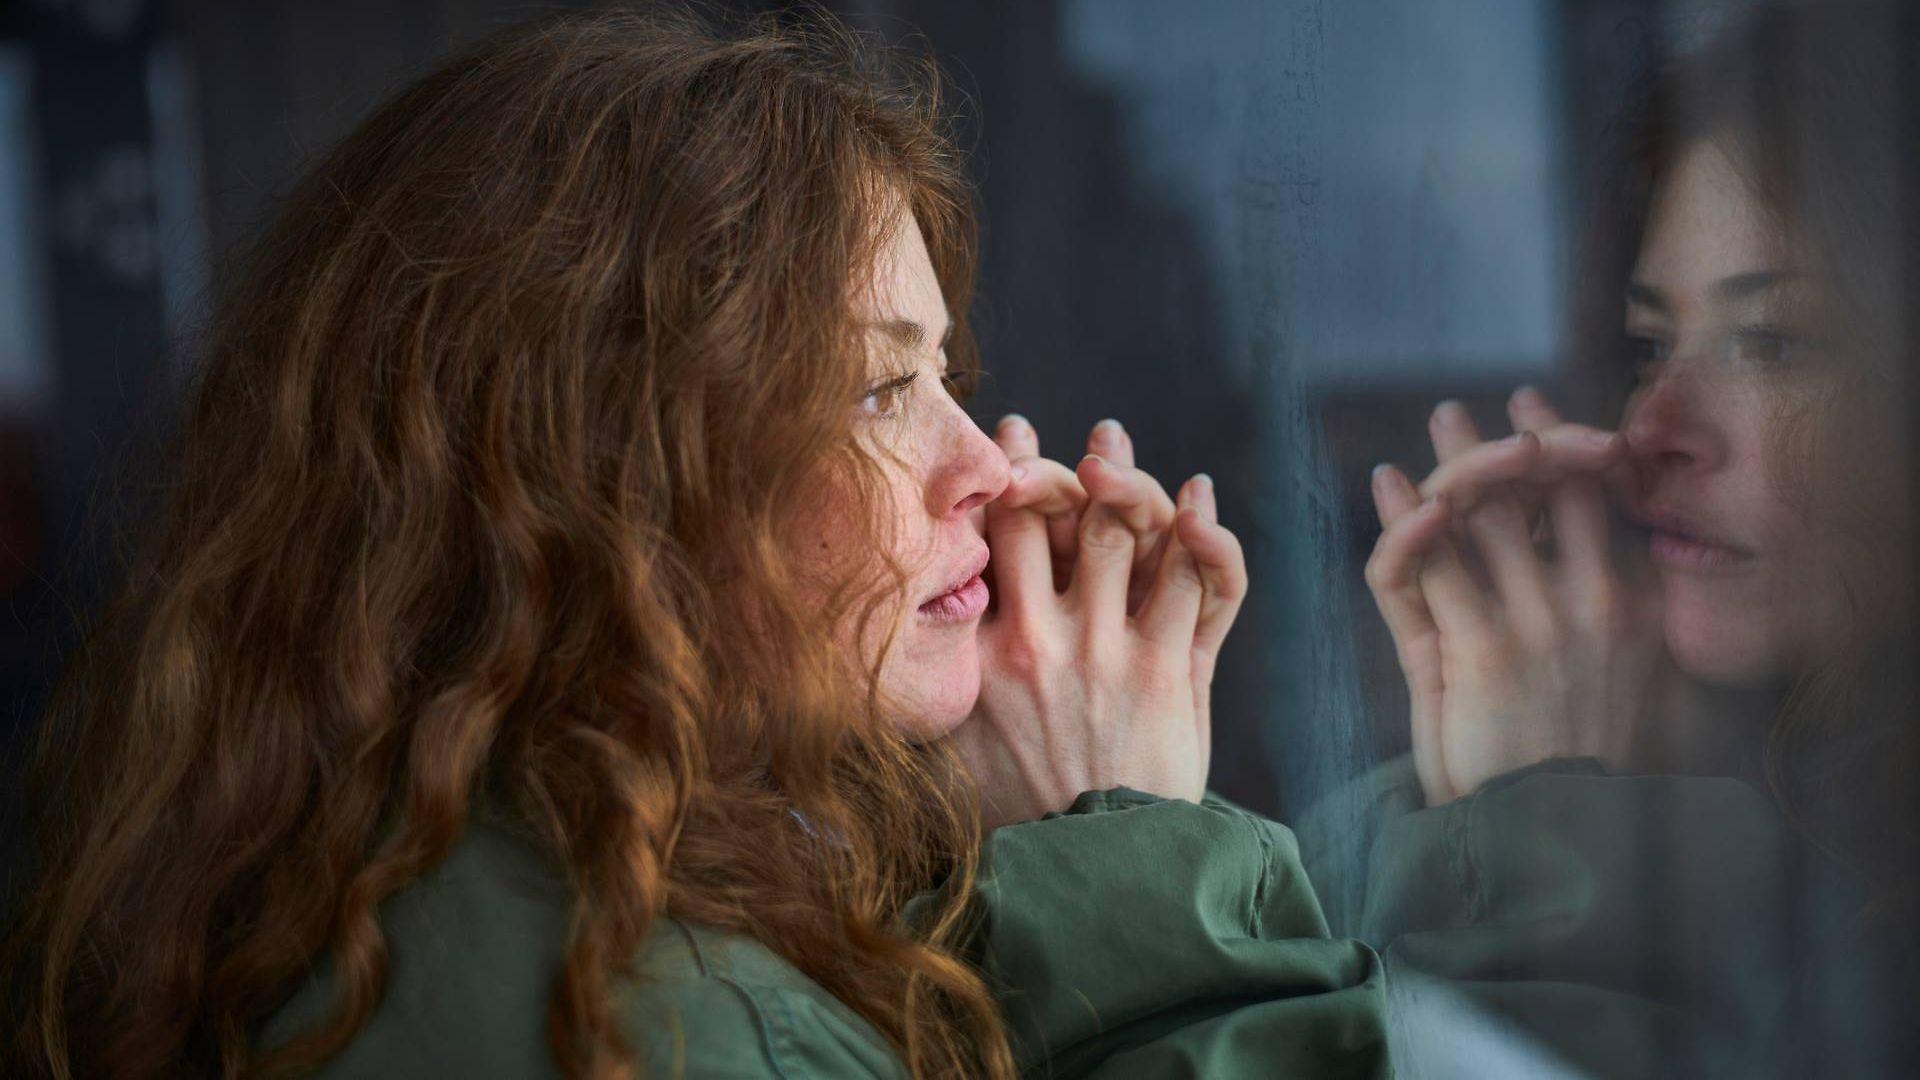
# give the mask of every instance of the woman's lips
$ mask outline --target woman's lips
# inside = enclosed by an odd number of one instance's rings
[[[1662,568],[1691,572],[1721,572],[1741,569],[1753,562],[1754,556],[1750,553],[1730,547],[1703,541],[1678,533],[1657,530],[1651,533],[1649,541],[1649,554],[1654,563]]]
[[[1675,571],[1700,573],[1737,572],[1755,562],[1755,552],[1714,536],[1698,525],[1686,514],[1670,509],[1654,509],[1634,515],[1640,525],[1649,531],[1649,556],[1658,567]]]
[[[921,615],[932,620],[945,622],[970,620],[984,613],[988,604],[989,590],[980,574],[976,574],[961,585],[920,605],[918,609]]]
[[[957,583],[919,605],[918,610],[923,617],[933,621],[947,622],[972,620],[985,612],[989,601],[989,590],[982,577],[990,561],[990,552],[984,544],[979,544],[953,570],[947,581]]]

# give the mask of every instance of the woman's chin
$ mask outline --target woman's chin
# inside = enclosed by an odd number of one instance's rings
[[[1752,610],[1723,610],[1718,606],[1669,595],[1665,619],[1665,635],[1672,659],[1682,673],[1705,684],[1731,688],[1750,688],[1771,684],[1791,662],[1784,628],[1764,616],[1757,618]]]
[[[931,741],[945,736],[965,721],[972,712],[979,696],[981,681],[978,649],[970,636],[961,649],[948,648],[937,655],[904,657],[887,671],[882,693],[900,705],[902,728],[916,741]]]

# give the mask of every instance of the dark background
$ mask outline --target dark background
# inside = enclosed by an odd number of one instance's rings
[[[1552,304],[1514,302],[1497,253],[1526,249],[1565,271],[1594,140],[1675,14],[1646,0],[1514,0],[1466,6],[1291,0],[1200,3],[873,0],[833,5],[857,25],[894,39],[921,31],[968,95],[986,239],[979,318],[990,377],[976,407],[983,425],[1014,409],[1035,421],[1050,455],[1071,458],[1095,420],[1125,420],[1147,465],[1170,487],[1204,469],[1218,481],[1225,518],[1245,539],[1258,588],[1226,657],[1217,687],[1215,787],[1267,811],[1295,809],[1321,779],[1395,749],[1398,676],[1356,574],[1374,535],[1364,478],[1379,459],[1424,466],[1424,415],[1441,396],[1459,396],[1492,420],[1516,378],[1553,381],[1553,343],[1546,331],[1485,356],[1474,341],[1502,341],[1503,320],[1550,328]],[[0,737],[16,760],[77,625],[97,603],[108,557],[98,527],[133,494],[117,486],[124,448],[167,410],[188,364],[210,274],[257,230],[306,163],[397,87],[450,51],[504,24],[565,6],[486,0],[179,0],[16,1],[0,18],[14,108],[0,149],[11,276],[0,274],[0,348],[0,520]],[[1482,71],[1475,48],[1513,55],[1544,74],[1528,99],[1543,117],[1515,144],[1553,164],[1520,175],[1551,213],[1502,240],[1502,206],[1474,201],[1476,146],[1508,146],[1511,93],[1447,75]],[[1447,34],[1393,28],[1446,6]],[[1430,118],[1435,92],[1460,93],[1469,106]],[[1399,337],[1372,334],[1375,315]]]

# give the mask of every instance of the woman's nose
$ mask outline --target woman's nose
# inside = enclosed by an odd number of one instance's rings
[[[1714,468],[1723,456],[1724,440],[1704,408],[1698,376],[1670,362],[1635,393],[1628,406],[1622,429],[1628,445],[1629,455],[1640,468],[1662,470]]]
[[[1009,463],[1003,451],[955,402],[948,402],[949,416],[942,426],[943,438],[935,456],[935,466],[929,479],[927,495],[929,512],[937,519],[966,514],[989,503],[1003,492],[1010,482]]]

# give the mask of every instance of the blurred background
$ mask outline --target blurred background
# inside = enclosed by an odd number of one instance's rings
[[[1129,425],[1144,463],[1170,487],[1202,469],[1218,480],[1226,519],[1246,539],[1258,590],[1224,661],[1217,704],[1215,786],[1251,805],[1282,814],[1406,741],[1399,677],[1357,573],[1375,534],[1365,478],[1377,460],[1427,468],[1424,415],[1440,397],[1458,396],[1492,421],[1515,382],[1551,385],[1590,152],[1631,80],[1660,54],[1730,14],[1728,6],[1630,0],[1221,0],[1176,4],[1147,0],[847,0],[830,5],[856,25],[897,40],[924,35],[966,95],[986,233],[980,322],[990,378],[976,408],[984,425],[1011,409],[1035,420],[1049,454],[1072,458],[1091,424],[1112,415]],[[143,431],[164,420],[192,359],[210,282],[224,259],[246,246],[306,164],[409,78],[484,33],[565,5],[483,0],[13,0],[0,17],[0,730],[13,765],[77,626],[95,606],[114,551],[102,524],[139,495],[122,480]]]

